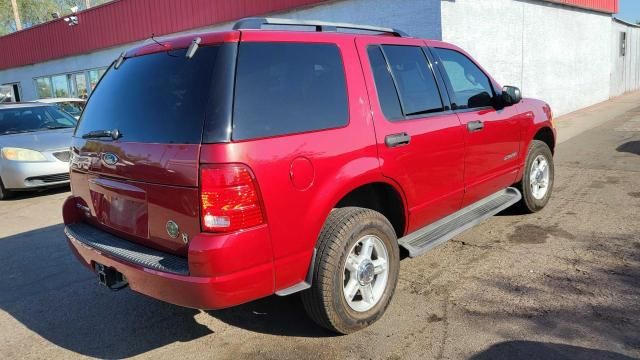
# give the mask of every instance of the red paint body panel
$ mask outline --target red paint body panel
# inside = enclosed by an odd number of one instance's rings
[[[179,276],[157,272],[117,260],[70,240],[70,244],[82,262],[91,267],[95,261],[114,268],[126,275],[133,290],[179,305],[213,309],[231,306],[263,297],[301,282],[306,278],[318,236],[329,213],[348,193],[363,185],[381,183],[391,186],[402,200],[405,218],[404,235],[456,211],[465,204],[511,185],[521,176],[526,150],[535,134],[543,127],[551,127],[550,108],[541,101],[526,99],[519,104],[502,110],[484,110],[448,113],[394,123],[387,121],[381,111],[366,52],[367,44],[386,43],[457,48],[447,43],[394,37],[281,31],[242,31],[239,41],[328,43],[336,44],[342,56],[347,84],[349,124],[339,128],[243,141],[196,145],[171,145],[112,142],[73,140],[81,163],[71,173],[73,196],[62,206],[65,224],[83,221],[128,240],[187,257],[190,276]],[[198,171],[203,165],[246,164],[254,175],[263,206],[265,224],[231,233],[205,233],[200,230],[200,207]],[[177,219],[190,235],[188,246],[168,237],[164,224],[170,219]],[[385,135],[407,131],[412,137],[410,145],[390,150],[384,144]],[[127,162],[127,166],[104,166],[97,155],[105,151],[112,152]],[[471,119],[483,119],[487,124],[486,132],[469,134],[464,124]],[[209,37],[215,40],[238,41],[233,31]],[[132,51],[138,55],[159,50],[150,46]],[[184,38],[171,46],[186,45]],[[503,159],[515,151],[516,157]],[[78,209],[87,208],[88,216]]]
[[[74,137],[71,144],[76,154],[72,168],[71,184],[74,188],[74,192],[90,210],[90,217],[83,220],[109,230],[127,239],[161,250],[187,255],[187,246],[178,238],[170,238],[165,229],[165,225],[170,218],[180,224],[183,231],[191,236],[200,233],[198,198],[198,158],[201,145],[146,144],[117,141],[109,142],[82,139]],[[113,153],[121,160],[115,165],[106,165],[99,156],[105,152]]]
[[[519,166],[519,154],[521,150],[521,128],[526,116],[519,107],[512,106],[501,109],[485,108],[475,110],[459,112],[457,116],[464,130],[464,181],[465,193],[462,208],[493,194],[496,190],[511,186],[515,181]],[[450,49],[463,54],[485,73],[496,89],[501,89],[501,87],[482,66],[475,61],[472,56],[462,49],[454,45],[441,42],[426,42],[431,46]],[[475,121],[482,121],[484,125],[483,131],[475,132],[466,131],[468,123]]]
[[[160,36],[235,20],[245,17],[255,16],[317,4],[323,0],[263,0],[259,1],[243,0],[196,0],[186,1],[164,0],[117,0],[76,13],[80,24],[71,27],[61,18],[1,37],[0,46],[3,54],[0,58],[0,70],[42,62],[59,58],[82,54],[151,38],[151,33]]]
[[[375,82],[367,54],[367,47],[373,45],[404,45],[425,46],[425,41],[418,39],[407,39],[366,36],[356,40],[357,48],[365,70],[365,76],[375,124],[377,145],[382,171],[384,175],[395,180],[403,190],[408,206],[409,220],[408,233],[460,209],[464,191],[464,133],[459,120],[455,114],[433,115],[407,120],[391,122],[383,114],[377,95]],[[391,148],[385,145],[385,136],[399,133],[407,133],[412,138],[409,145]]]

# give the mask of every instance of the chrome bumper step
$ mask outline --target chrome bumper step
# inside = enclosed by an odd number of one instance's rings
[[[409,256],[414,257],[418,256],[446,242],[461,233],[467,230],[516,203],[523,197],[518,190],[510,187],[466,207],[438,221],[397,240],[401,246],[409,251]]]

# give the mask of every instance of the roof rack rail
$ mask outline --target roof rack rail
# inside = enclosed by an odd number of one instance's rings
[[[285,26],[304,26],[315,27],[315,31],[320,32],[336,32],[340,29],[357,30],[379,33],[387,33],[397,37],[410,37],[408,34],[398,29],[354,24],[329,22],[310,20],[301,20],[278,18],[251,17],[242,19],[236,22],[233,27],[234,30],[249,29],[262,29],[264,25]]]

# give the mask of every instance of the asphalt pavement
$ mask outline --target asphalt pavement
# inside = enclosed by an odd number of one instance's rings
[[[557,119],[560,136],[556,154],[556,184],[549,206],[535,215],[519,215],[508,210],[423,256],[402,261],[399,285],[385,317],[369,328],[349,336],[336,336],[317,327],[307,318],[297,296],[271,297],[223,311],[201,311],[177,307],[125,290],[114,293],[98,285],[95,276],[77,262],[68,249],[62,231],[60,208],[68,189],[21,195],[0,205],[0,358],[120,358],[129,357],[158,358],[377,359],[572,359],[576,358],[625,359],[640,358],[640,93],[634,93]]]

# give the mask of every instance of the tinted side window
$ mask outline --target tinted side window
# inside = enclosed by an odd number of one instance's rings
[[[339,50],[334,44],[274,43],[241,43],[239,49],[236,82],[233,123],[233,140],[239,140],[264,137],[340,127],[348,123],[348,104],[344,68]]]
[[[76,132],[77,137],[92,131],[118,129],[122,134],[122,141],[131,142],[193,144],[201,142],[207,102],[210,96],[221,96],[210,92],[215,60],[219,53],[220,46],[202,46],[191,60],[185,58],[186,49],[151,54],[126,59],[118,69],[110,68],[92,94],[83,113]],[[221,72],[227,69],[216,69]]]
[[[448,79],[454,93],[453,95],[455,104],[458,109],[483,107],[492,105],[493,91],[488,77],[469,59],[464,55],[454,50],[438,48],[433,49],[440,58],[444,67],[446,76]]]
[[[379,101],[383,112],[387,119],[392,120],[402,119],[403,115],[400,103],[393,80],[388,68],[387,63],[382,53],[381,49],[377,46],[368,47],[368,55],[375,81]]]
[[[393,74],[398,91],[405,116],[442,111],[443,105],[434,75],[428,65],[425,55],[420,47],[406,46],[384,45],[383,50],[389,62],[390,67]]]

